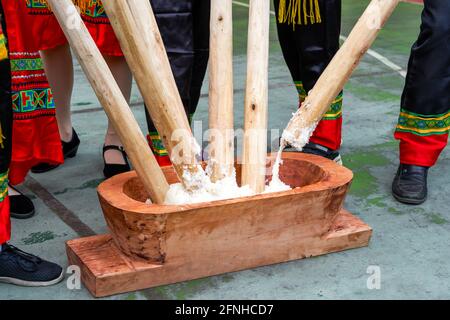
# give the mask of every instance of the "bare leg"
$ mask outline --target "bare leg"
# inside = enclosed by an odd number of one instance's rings
[[[124,96],[127,101],[130,101],[132,82],[132,75],[124,57],[105,56],[105,59]],[[108,128],[105,137],[105,146],[111,145],[122,146],[122,143],[113,126],[109,120],[108,123]],[[111,164],[125,164],[122,155],[119,151],[113,150],[108,150],[105,154],[105,159],[106,163]]]
[[[49,50],[45,50],[40,52],[43,61],[46,74],[54,95],[56,107],[56,116],[61,140],[68,143],[72,138],[71,102],[74,80],[73,66],[72,57],[69,45],[67,44]]]

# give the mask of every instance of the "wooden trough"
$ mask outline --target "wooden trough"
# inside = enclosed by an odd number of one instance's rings
[[[319,255],[368,245],[372,231],[369,226],[343,209],[343,203],[353,177],[351,171],[324,158],[300,153],[284,153],[280,174],[281,179],[296,189],[288,191],[206,203],[174,206],[145,203],[149,196],[135,172],[126,173],[112,178],[101,184],[98,189],[101,206],[111,234],[71,240],[67,244],[67,251],[70,264],[81,266],[82,281],[94,296],[99,297],[163,285]],[[177,174],[171,166],[162,169],[169,183],[178,183]],[[236,165],[237,175],[240,180],[241,167]]]

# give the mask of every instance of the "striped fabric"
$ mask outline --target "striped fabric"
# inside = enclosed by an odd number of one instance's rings
[[[415,113],[402,109],[399,118],[397,126],[396,131],[403,132],[408,132],[416,135],[425,136],[447,134],[450,132],[450,110],[446,113],[435,115],[424,115]]]

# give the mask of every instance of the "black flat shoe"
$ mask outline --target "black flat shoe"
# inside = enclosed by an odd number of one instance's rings
[[[35,213],[35,208],[32,201],[18,190],[13,187],[10,184],[9,187],[19,193],[19,195],[9,195],[10,205],[10,217],[17,219],[27,219],[33,217]]]
[[[75,130],[73,128],[72,133],[72,137],[71,141],[67,142],[61,141],[63,150],[64,159],[71,158],[75,157],[77,153],[80,143],[79,137],[78,136]],[[43,173],[50,171],[59,167],[59,165],[54,165],[46,163],[42,163],[35,166],[31,169],[31,172],[36,174]]]
[[[427,181],[428,167],[400,164],[399,168],[395,177],[393,181],[392,188],[392,193],[395,199],[402,203],[408,204],[417,205],[421,204],[425,202],[427,198]]]
[[[123,147],[121,147],[114,145],[103,146],[104,169],[103,172],[106,179],[110,178],[118,174],[124,173],[130,171],[131,169],[127,157],[127,155]],[[107,150],[116,150],[121,152],[124,160],[125,164],[110,164],[106,163],[105,156],[105,152],[109,151]]]

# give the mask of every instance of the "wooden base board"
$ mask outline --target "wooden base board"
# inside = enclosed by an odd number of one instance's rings
[[[140,260],[135,260],[121,253],[114,243],[110,235],[100,235],[91,237],[72,240],[67,242],[67,252],[70,265],[78,265],[81,269],[83,282],[93,296],[98,297],[106,296],[200,278],[262,266],[247,258],[239,267],[234,263],[232,268],[227,268],[226,263],[212,264],[211,268],[205,269],[204,262],[199,262],[200,266],[191,261],[190,265],[181,264],[176,261],[167,261],[161,265],[153,264]],[[367,246],[373,230],[363,221],[342,209],[329,233],[319,238],[311,239],[304,244],[296,244],[294,252],[289,254],[289,260],[279,261],[266,256],[267,265],[305,258],[335,252]],[[212,262],[220,257],[210,257]],[[259,254],[265,255],[262,249]],[[227,259],[221,255],[220,259]]]

